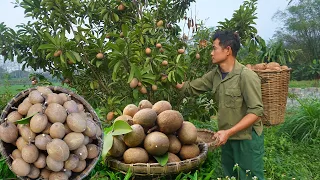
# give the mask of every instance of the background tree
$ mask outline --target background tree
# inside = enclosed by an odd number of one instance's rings
[[[286,48],[296,50],[301,48],[302,52],[298,54],[296,60],[289,64],[294,68],[293,75],[294,78],[299,80],[304,79],[310,79],[314,78],[310,70],[309,65],[313,66],[313,59],[320,59],[320,1],[316,0],[304,0],[296,3],[292,3],[285,11],[280,11],[275,14],[274,18],[279,20],[284,23],[282,28],[276,32],[275,37],[278,41],[282,41]]]

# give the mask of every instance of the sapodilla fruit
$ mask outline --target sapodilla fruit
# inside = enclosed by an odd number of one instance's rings
[[[34,166],[40,169],[45,168],[46,164],[46,156],[42,153],[40,153],[37,160],[34,162]]]
[[[47,127],[48,119],[46,115],[42,113],[37,113],[39,114],[36,114],[31,118],[30,123],[30,129],[35,133],[39,133],[43,131]]]
[[[59,95],[55,93],[51,93],[47,95],[46,101],[48,104],[55,103],[62,105],[64,104],[64,102],[60,95]]]
[[[193,145],[184,145],[182,146],[179,154],[181,159],[183,160],[190,159],[196,157],[200,154],[200,150],[198,146],[195,144],[191,144]]]
[[[25,146],[24,146],[21,151],[21,154],[24,161],[28,163],[33,163],[38,159],[39,155],[39,151],[34,144],[29,144]]]
[[[93,144],[89,144],[85,147],[87,147],[88,153],[87,159],[93,159],[97,157],[98,157],[99,153],[99,147],[97,145]]]
[[[113,144],[110,150],[109,149],[109,154],[113,157],[117,157],[115,158],[123,156],[124,151],[125,153],[126,147],[126,146],[124,142],[118,137],[113,137]]]
[[[29,109],[32,105],[31,101],[30,103],[29,100],[25,100],[27,101],[23,101],[18,107],[18,110],[17,111],[22,115],[27,115]]]
[[[34,91],[31,91],[28,97],[29,97],[29,101],[33,104],[42,103],[44,102],[44,98],[41,93],[37,90],[32,90]]]
[[[69,148],[65,141],[64,141],[60,139],[54,139],[49,143],[47,144],[46,148],[49,156],[53,158],[53,159],[57,161],[62,161],[60,162],[67,160],[69,156],[70,152]],[[50,169],[52,170],[51,167]]]
[[[150,48],[146,48],[145,51],[146,55],[150,55],[152,51],[151,50]]]
[[[7,143],[12,143],[16,141],[17,141],[18,137],[18,128],[11,122],[5,122],[0,125],[0,136],[1,140]]]
[[[68,177],[66,173],[64,172],[52,172],[49,176],[48,180],[68,180]]]
[[[48,143],[52,141],[51,135],[50,137],[48,134],[40,134],[36,136],[35,139],[35,144],[38,149],[42,150],[46,150],[46,147]]]
[[[41,132],[44,134],[50,134],[50,128],[52,125],[52,123],[50,122],[48,122],[46,127],[44,131]]]
[[[64,141],[68,146],[70,151],[78,149],[82,144],[83,146],[84,139],[84,135],[82,133],[72,132],[70,133],[65,136],[63,140],[64,140]]]
[[[124,140],[125,144],[129,147],[135,147],[141,144],[143,141],[146,135],[145,136],[144,130],[142,126],[138,124],[135,124],[131,126],[132,130],[131,132],[124,135]]]
[[[57,50],[56,52],[55,50],[54,57],[59,57],[62,53],[62,51],[61,50]]]
[[[144,141],[144,147],[148,153],[154,156],[161,156],[165,154],[169,149],[169,141],[168,137],[164,134],[156,131],[157,132],[153,132],[147,135]]]
[[[16,158],[18,159],[14,159],[12,163],[12,170],[16,175],[21,176],[27,176],[29,173],[31,169],[30,164],[29,164],[22,159],[23,158]]]
[[[147,94],[147,90],[145,86],[141,86],[139,90],[142,94]]]
[[[85,131],[87,126],[87,122],[85,118],[79,113],[72,113],[67,116],[67,123],[70,129],[75,132],[83,132]]]
[[[16,142],[16,144],[17,148],[21,151],[24,146],[28,145],[28,142],[23,139],[23,137],[19,137]]]
[[[94,120],[88,119],[87,121],[87,125],[86,130],[82,133],[85,135],[89,137],[93,137],[96,135],[97,129],[95,128],[97,128],[94,122],[92,121]]]
[[[177,136],[181,143],[184,144],[194,144],[196,142],[197,136],[197,130],[195,126],[190,122],[184,121],[181,127],[177,132]]]
[[[19,132],[21,136],[25,141],[29,142],[30,140],[34,140],[36,135],[30,128],[28,125],[24,124],[19,127]]]
[[[151,102],[147,100],[141,100],[138,105],[138,107],[139,109],[152,108],[152,106],[153,106]]]
[[[122,116],[118,116],[114,121],[115,122],[119,120],[122,120],[126,122],[130,125],[133,125],[133,118],[131,116],[127,115],[120,115]]]
[[[19,120],[23,118],[23,116],[17,111],[13,111],[9,113],[7,117],[7,122],[11,122],[14,123]]]
[[[158,26],[156,27],[162,27],[163,25],[163,21],[161,20],[159,20],[156,25]]]
[[[152,87],[151,87],[153,91],[157,91],[158,88],[157,85],[152,85]]]
[[[102,54],[101,52],[97,54],[96,57],[98,59],[103,59],[104,57],[103,52]]]
[[[39,103],[32,105],[29,109],[27,115],[27,117],[29,117],[36,114],[36,113],[43,112],[43,108],[44,108],[42,104],[40,103]]]
[[[43,96],[47,96],[48,94],[53,93],[51,89],[47,87],[42,86],[38,86],[37,89],[40,93],[42,93]]]
[[[13,158],[13,159],[22,158],[21,151],[19,149],[15,149],[11,154]]]
[[[57,122],[53,124],[52,125],[50,128],[50,136],[55,139],[55,138],[62,139],[65,135],[65,129],[64,124],[61,123],[61,122]]]
[[[126,164],[141,163],[147,163],[149,161],[149,157],[147,151],[144,149],[140,147],[135,147],[137,148],[130,148],[125,151],[123,157],[124,161]]]
[[[198,52],[196,55],[196,59],[199,60],[200,58],[200,54]]]
[[[169,141],[169,149],[168,151],[174,154],[180,153],[179,152],[181,149],[181,143],[178,138],[174,135],[168,135]]]
[[[83,145],[85,145],[89,144],[90,138],[88,136],[84,136],[84,140]]]
[[[64,162],[64,169],[71,170],[75,169],[77,166],[79,162],[80,161],[78,156],[74,154],[70,154],[69,158]]]
[[[167,66],[168,65],[168,61],[164,60],[164,62],[163,60],[161,64],[164,66]]]
[[[167,101],[161,100],[163,101],[159,101],[157,102],[153,105],[152,109],[156,111],[157,114],[159,114],[164,111],[167,110],[172,110],[172,108],[171,104]]]
[[[128,115],[132,117],[139,111],[139,109],[136,105],[132,104],[130,104],[126,106],[123,110],[123,115]]]
[[[181,161],[179,157],[177,155],[170,152],[168,154],[168,162],[166,163],[179,162]]]
[[[133,117],[133,124],[140,124],[144,129],[153,127],[155,124],[157,118],[157,114],[154,110],[149,108],[144,108],[146,109],[142,109],[136,113]]]
[[[162,112],[157,116],[157,122],[160,131],[166,134],[171,134],[177,131],[181,127],[184,120],[183,117],[180,112],[173,110],[166,110]]]
[[[71,100],[71,96],[65,93],[59,93],[58,95],[60,96],[64,103]]]
[[[67,112],[70,113],[79,113],[78,105],[77,104],[74,100],[72,100],[64,102],[63,107],[66,108]]]
[[[121,3],[118,7],[119,12],[120,11],[123,11],[125,8],[125,6]]]
[[[157,43],[156,46],[156,48],[160,48],[159,49],[163,46],[159,43]]]
[[[178,49],[178,53],[181,54],[182,54],[186,51],[183,49]]]
[[[41,168],[40,177],[44,179],[49,179],[50,174],[53,173],[51,170],[44,168],[42,170]]]
[[[133,78],[130,82],[130,87],[132,88],[136,88],[139,82],[137,78]]]
[[[52,103],[50,104],[49,104],[45,111],[45,115],[46,114],[48,118],[51,123],[59,122],[63,123],[65,122],[67,117],[67,113],[64,107],[61,105],[57,103]]]
[[[46,163],[49,169],[55,172],[58,172],[62,170],[64,166],[64,162],[62,161],[58,161],[54,159],[49,155],[46,158]]]
[[[39,177],[40,175],[40,170],[36,167],[33,165],[30,166],[30,171],[28,175],[27,176],[32,179],[35,179]]]
[[[88,156],[88,151],[86,146],[85,145],[81,145],[79,148],[74,151],[74,155],[75,153],[79,158],[81,160],[85,160]]]
[[[107,121],[112,121],[114,117],[114,112],[108,112],[107,117]]]
[[[86,161],[84,160],[80,160],[78,166],[74,169],[71,171],[76,172],[82,172],[86,167]]]

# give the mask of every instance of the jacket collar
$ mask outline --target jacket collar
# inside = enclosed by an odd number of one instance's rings
[[[233,70],[230,72],[228,74],[223,80],[224,81],[231,78],[232,77],[236,75],[240,74],[243,68],[243,65],[236,60],[235,61],[235,62]],[[221,76],[219,77],[222,77],[219,66],[216,68],[217,73]]]

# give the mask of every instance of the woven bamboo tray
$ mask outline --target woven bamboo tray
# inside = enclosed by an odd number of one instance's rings
[[[101,128],[101,124],[99,119],[96,113],[89,103],[82,97],[80,95],[76,94],[73,92],[64,88],[56,86],[46,86],[49,88],[55,93],[65,93],[70,95],[72,100],[82,103],[86,111],[90,113],[95,123]],[[92,159],[88,159],[86,160],[87,164],[87,167],[80,173],[75,173],[73,172],[71,177],[68,179],[80,180],[85,178],[95,166],[99,159],[100,158],[103,146],[103,132],[101,136],[96,138],[92,143],[92,144],[96,144],[99,148],[100,151],[98,156],[96,158]],[[35,88],[30,88],[21,92],[11,99],[11,101],[7,103],[7,105],[4,109],[0,117],[0,123],[2,123],[6,118],[8,114],[12,111],[12,107],[18,107],[19,104],[28,96],[31,91],[37,89]],[[9,156],[16,147],[10,143],[6,143],[0,140],[0,149],[2,156],[6,158],[6,162],[8,165],[11,170],[12,158]],[[29,178],[16,176],[20,179],[31,179]]]
[[[290,78],[290,74],[291,68],[286,70],[282,70],[278,71],[272,70],[253,70],[257,73],[261,80],[261,86],[262,98],[264,109],[264,113],[262,119],[263,124],[269,126],[277,125],[283,123],[285,115],[287,101],[288,91],[288,87]]]
[[[106,161],[109,167],[124,174],[125,174],[131,169],[132,174],[139,176],[159,176],[173,174],[177,174],[181,172],[187,172],[197,167],[204,162],[207,157],[208,148],[207,144],[203,143],[199,143],[198,145],[200,149],[200,153],[197,157],[178,162],[168,163],[164,166],[162,166],[158,163],[144,163],[126,164],[118,160],[111,157],[107,157]]]
[[[197,143],[203,143],[207,144],[208,148],[208,150],[214,150],[215,148],[216,141],[213,139],[212,138],[213,134],[214,136],[214,132],[210,130],[206,129],[197,129]]]

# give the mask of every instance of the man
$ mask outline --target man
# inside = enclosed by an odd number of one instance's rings
[[[226,176],[233,177],[238,177],[238,170],[241,180],[250,179],[255,176],[260,180],[264,179],[263,170],[263,159],[264,149],[263,126],[259,117],[263,115],[263,108],[261,94],[261,83],[259,78],[256,73],[250,70],[236,60],[237,53],[240,48],[240,42],[238,34],[228,31],[217,31],[213,38],[213,49],[211,53],[213,64],[219,65],[203,76],[190,82],[187,81],[177,85],[176,87],[186,94],[199,94],[204,92],[211,91],[218,105],[218,121],[219,131],[212,137],[217,140],[216,146],[221,146],[222,150],[222,167]],[[239,169],[233,170],[236,165]]]

